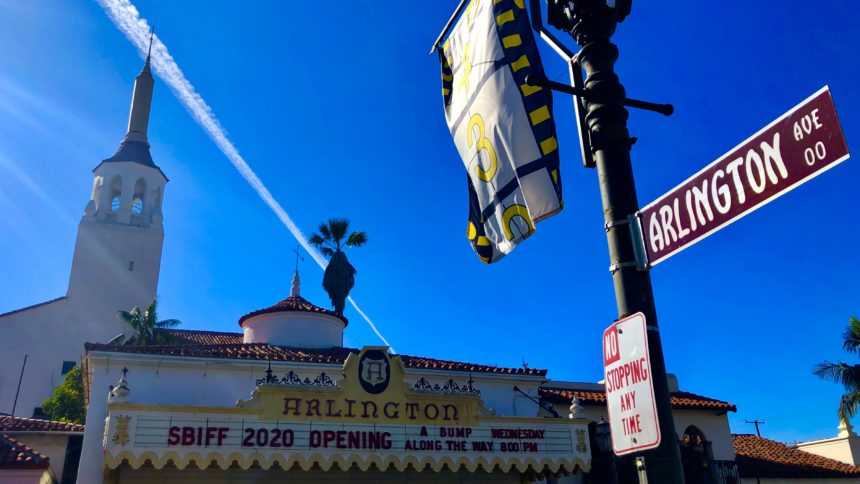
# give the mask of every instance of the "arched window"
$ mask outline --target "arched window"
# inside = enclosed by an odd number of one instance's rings
[[[119,175],[115,175],[112,179],[108,188],[108,198],[110,201],[110,212],[119,212],[121,205],[121,196],[123,185],[122,179]]]
[[[132,200],[132,206],[131,210],[133,215],[141,215],[143,211],[144,207],[144,202],[146,194],[147,188],[146,182],[143,178],[139,178],[135,183],[134,190],[134,194]]]
[[[681,440],[681,445],[695,450],[700,452],[704,452],[704,448],[707,441],[702,431],[698,428],[691,425],[686,428]]]

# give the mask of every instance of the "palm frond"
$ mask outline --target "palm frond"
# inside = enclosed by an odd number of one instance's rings
[[[855,391],[844,394],[841,399],[838,410],[840,421],[848,421],[857,414],[858,410],[860,410],[860,391]]]
[[[320,223],[319,230],[320,234],[322,234],[322,238],[325,240],[330,240],[332,239],[332,235],[326,223]]]
[[[344,218],[331,218],[327,223],[333,240],[339,249],[341,242],[344,238],[348,230],[349,225],[349,221]]]
[[[320,250],[323,255],[329,258],[330,258],[335,254],[334,250],[328,247],[321,247]]]
[[[324,242],[325,242],[323,238],[318,234],[314,232],[308,240],[309,243],[314,246],[318,248],[321,248]]]
[[[155,324],[155,328],[160,329],[171,328],[179,326],[181,323],[181,321],[177,319],[168,319],[159,321]]]
[[[860,320],[852,316],[849,320],[849,326],[843,334],[843,350],[853,353],[860,353]]]
[[[841,384],[846,390],[851,391],[860,389],[860,365],[851,365],[841,362],[834,363],[826,361],[815,366],[813,372],[817,376],[825,380]]]
[[[368,239],[366,232],[360,231],[353,231],[349,236],[346,243],[347,247],[359,247],[366,243]]]

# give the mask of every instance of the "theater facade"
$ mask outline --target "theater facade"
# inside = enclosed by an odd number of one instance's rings
[[[179,344],[160,346],[123,346],[87,343],[85,361],[88,413],[78,482],[138,483],[193,478],[209,482],[340,481],[525,482],[588,472],[591,454],[585,418],[545,418],[538,404],[513,390],[514,386],[537,401],[547,371],[527,368],[508,368],[391,354],[386,347],[344,348],[340,344],[347,319],[302,299],[296,273],[290,296],[273,306],[250,313],[239,320],[244,333],[218,333],[202,331],[171,331]]]

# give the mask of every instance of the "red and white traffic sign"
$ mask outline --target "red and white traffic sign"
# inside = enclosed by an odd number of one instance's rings
[[[650,265],[654,265],[699,241],[847,159],[849,154],[830,91],[826,86],[812,96],[786,113],[754,135],[640,211],[644,243]]]
[[[605,386],[613,449],[617,456],[655,448],[660,445],[661,438],[657,414],[647,341],[646,318],[641,312],[616,322],[605,330],[603,336],[604,374]]]

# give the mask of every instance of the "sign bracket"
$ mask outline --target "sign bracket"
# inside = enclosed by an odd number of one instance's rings
[[[604,224],[604,229],[607,233],[612,229],[625,225],[628,225],[630,232],[632,245],[635,258],[634,261],[622,262],[611,264],[609,268],[610,273],[614,273],[619,270],[626,267],[635,267],[640,271],[645,271],[650,269],[645,243],[642,231],[641,220],[641,213],[638,211],[624,219],[611,221]]]
[[[534,86],[545,87],[551,90],[573,95],[586,99],[591,102],[601,103],[607,101],[595,93],[583,87],[575,87],[549,80],[545,78],[530,75],[526,77],[526,82],[530,85]],[[669,116],[674,113],[674,106],[671,104],[663,104],[629,98],[625,98],[620,101],[623,106],[656,112]]]

